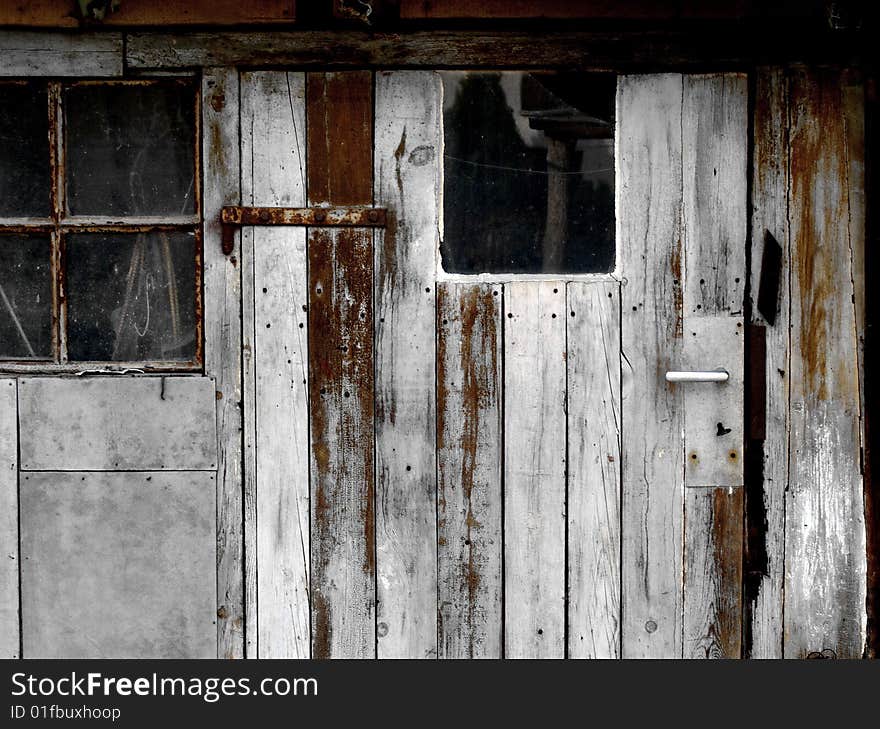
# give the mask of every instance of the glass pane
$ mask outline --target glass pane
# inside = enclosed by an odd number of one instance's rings
[[[192,361],[196,351],[195,302],[195,236],[191,233],[154,231],[149,233],[89,234],[72,234],[67,237],[68,359],[82,361]]]
[[[48,101],[45,87],[5,84],[0,84],[0,217],[48,217],[50,213],[50,169],[48,131]]]
[[[183,85],[90,85],[73,86],[65,91],[65,117],[67,204],[70,213],[76,215],[165,215],[190,214],[194,212],[194,151],[195,137],[193,88]]]
[[[605,74],[497,72],[444,72],[444,238],[441,249],[444,269],[448,272],[467,273],[491,272],[562,273],[607,272],[614,268],[614,77]]]
[[[13,235],[0,235],[0,359],[49,359],[52,355],[52,312],[51,243],[48,235]]]

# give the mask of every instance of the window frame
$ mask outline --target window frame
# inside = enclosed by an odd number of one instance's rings
[[[51,359],[32,359],[0,358],[0,373],[15,374],[161,372],[200,373],[204,372],[203,259],[203,208],[201,108],[201,91],[198,76],[189,73],[132,79],[118,78],[61,78],[34,76],[0,79],[0,86],[46,85],[49,138],[50,214],[46,218],[23,217],[0,217],[0,234],[49,234],[51,247],[50,262],[52,299],[51,306],[52,350]],[[152,216],[70,215],[66,213],[66,184],[63,96],[66,89],[84,86],[167,86],[173,84],[189,87],[192,93],[194,108],[194,179],[193,184],[194,210],[193,214]],[[78,233],[144,233],[161,231],[183,232],[193,234],[195,327],[196,347],[192,360],[85,361],[69,360],[67,348],[66,236]]]
[[[554,72],[561,69],[506,66],[502,67],[434,69],[440,111],[438,123],[439,145],[441,152],[437,175],[438,197],[438,237],[435,249],[435,269],[437,282],[447,282],[502,284],[519,281],[573,281],[596,282],[623,281],[624,277],[620,267],[621,254],[620,243],[619,175],[620,169],[619,160],[618,113],[616,91],[615,96],[614,126],[612,147],[613,151],[614,177],[615,252],[614,267],[611,271],[574,273],[568,272],[546,273],[488,272],[470,273],[448,272],[443,268],[442,253],[445,231],[444,221],[445,215],[445,91],[441,73],[447,70],[460,70],[479,73],[502,73],[509,72],[532,73]],[[620,73],[614,73],[615,81]]]

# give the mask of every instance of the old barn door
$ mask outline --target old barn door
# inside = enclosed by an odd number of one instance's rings
[[[746,278],[747,174],[747,81],[745,75],[653,75],[621,77],[618,87],[618,235],[623,279],[621,328],[623,456],[622,547],[622,652],[625,657],[737,657],[741,656],[743,487],[743,297]]]

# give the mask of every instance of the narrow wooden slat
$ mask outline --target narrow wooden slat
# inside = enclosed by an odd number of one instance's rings
[[[785,493],[788,483],[789,377],[789,315],[790,293],[789,237],[787,207],[788,173],[788,83],[784,68],[762,67],[756,73],[753,129],[752,238],[751,273],[752,321],[765,326],[766,362],[763,376],[766,390],[766,426],[760,461],[761,478],[747,485],[749,539],[747,544],[749,572],[745,576],[746,599],[745,656],[755,658],[782,658],[783,589],[785,544]],[[782,252],[775,319],[770,325],[757,310],[765,236],[768,230],[781,246]]]
[[[685,75],[683,83],[682,124],[683,175],[682,188],[685,273],[683,301],[685,370],[726,368],[730,380],[720,385],[685,385],[684,408],[685,479],[683,615],[683,653],[688,658],[741,657],[742,583],[744,367],[743,295],[746,281],[748,88],[743,74]]]
[[[569,463],[567,492],[568,544],[568,656],[587,658],[616,658],[620,656],[620,366],[620,287],[617,282],[597,283],[570,282],[567,286],[568,311],[567,316],[568,448]]]
[[[241,360],[237,353],[241,351],[241,279],[238,265],[240,250],[236,233],[236,245],[231,256],[224,256],[221,249],[222,232],[219,223],[220,210],[224,205],[240,204],[239,91],[238,73],[230,69],[205,69],[202,82],[204,258],[204,293],[205,373],[215,378],[218,450],[217,471],[217,541],[218,657],[239,658],[244,657],[244,547],[242,531],[243,495],[242,464],[242,383]]]
[[[505,286],[504,383],[505,656],[510,657],[563,657],[565,652],[565,505],[566,453],[565,286],[560,282],[516,282]]]
[[[4,60],[0,65],[0,76],[98,77],[121,76],[123,72],[123,41],[121,33],[89,33],[67,34],[44,32],[14,31],[0,31],[0,56]]]
[[[307,353],[307,272],[306,231],[302,228],[253,227],[243,230],[243,246],[251,256],[251,275],[243,280],[243,309],[253,309],[248,318],[254,328],[245,335],[252,341],[249,373],[253,372],[253,395],[246,407],[254,410],[251,422],[256,434],[245,436],[254,453],[254,470],[246,473],[246,488],[256,502],[255,539],[248,538],[248,548],[255,551],[258,657],[309,658],[311,649],[309,598],[309,493]],[[302,73],[258,72],[241,75],[242,197],[246,204],[272,206],[302,206],[305,201],[305,79]]]
[[[17,400],[16,380],[0,380],[0,561],[0,658],[11,659],[20,657],[19,569],[19,535]]]
[[[684,658],[740,658],[742,626],[742,609],[743,489],[739,488],[686,488],[684,613]]]
[[[678,75],[621,76],[617,94],[617,209],[628,213],[617,217],[617,238],[626,284],[621,290],[623,464],[622,571],[622,656],[627,657],[673,657],[681,654],[682,514],[682,400],[679,387],[665,384],[664,375],[680,357],[683,324],[682,259],[680,223],[682,166],[681,131],[682,77]]]
[[[786,505],[785,656],[794,658],[829,649],[842,658],[861,657],[865,641],[865,602],[866,582],[864,509],[860,460],[859,392],[857,324],[860,318],[855,311],[851,249],[854,239],[849,217],[847,135],[839,71],[797,69],[791,74],[790,201],[792,288],[791,311],[791,481]]]
[[[357,205],[370,204],[373,198],[372,149],[373,108],[372,73],[367,71],[351,71],[338,73],[307,73],[308,172],[308,188],[309,204]]]
[[[444,283],[438,287],[437,398],[438,548],[439,650],[442,658],[502,658],[502,529],[501,348],[501,287],[488,284]]]
[[[377,204],[392,211],[386,230],[376,233],[375,319],[376,375],[377,615],[378,657],[420,658],[437,656],[437,498],[435,390],[435,253],[437,249],[441,119],[439,78],[431,71],[400,71],[380,73],[376,76],[375,183]]]
[[[312,649],[314,658],[366,658],[375,656],[375,592],[374,439],[373,304],[373,259],[372,232],[361,230],[333,230],[317,228],[309,233],[309,376],[311,432],[311,553]]]

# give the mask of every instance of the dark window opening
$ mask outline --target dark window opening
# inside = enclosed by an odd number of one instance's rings
[[[444,95],[444,233],[441,248],[443,268],[447,273],[538,273],[559,274],[604,273],[615,269],[614,152],[615,77],[604,73],[442,72]]]

